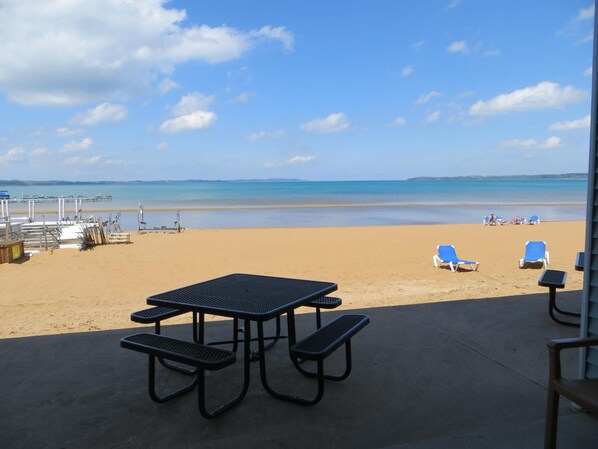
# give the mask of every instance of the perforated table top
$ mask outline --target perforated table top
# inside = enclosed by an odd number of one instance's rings
[[[268,320],[300,306],[316,298],[326,295],[338,289],[336,283],[317,281],[274,277],[248,274],[233,274],[151,296],[147,300],[148,304],[201,312],[230,317],[260,321]]]
[[[540,277],[538,283],[539,286],[557,288],[564,288],[566,281],[567,277],[567,273],[563,271],[555,270],[545,270]]]

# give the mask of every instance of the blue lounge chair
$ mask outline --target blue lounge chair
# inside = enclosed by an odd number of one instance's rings
[[[528,223],[528,224],[533,225],[539,224],[540,222],[540,220],[538,216],[536,215],[532,215],[529,220]]]
[[[439,268],[443,264],[448,264],[452,272],[456,272],[459,265],[469,265],[471,269],[477,271],[479,263],[475,261],[464,260],[459,258],[453,245],[441,245],[437,247],[438,254],[433,256],[434,267]]]
[[[542,262],[545,269],[549,262],[549,253],[546,249],[546,243],[543,241],[527,241],[526,245],[524,258],[520,259],[519,265],[522,269],[526,263],[537,263]]]

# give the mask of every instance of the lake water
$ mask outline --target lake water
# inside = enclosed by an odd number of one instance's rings
[[[56,197],[81,196],[85,197],[112,196],[110,201],[83,201],[83,216],[94,215],[105,219],[120,212],[122,229],[137,229],[139,203],[143,205],[145,222],[149,228],[174,225],[179,209],[181,225],[188,228],[285,227],[344,226],[462,223],[481,223],[483,217],[492,213],[507,219],[537,215],[544,221],[584,220],[586,212],[587,180],[558,179],[506,180],[479,179],[475,180],[351,181],[334,181],[318,182],[184,181],[56,185],[0,186],[0,190],[7,190],[13,199],[35,196]],[[57,202],[36,202],[36,211],[43,211],[46,220],[56,220],[58,213]],[[11,214],[27,212],[27,202],[10,203]],[[73,215],[75,206],[67,197],[66,215]]]

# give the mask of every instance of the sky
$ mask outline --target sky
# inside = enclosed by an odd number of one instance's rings
[[[299,2],[226,0],[219,1],[107,0],[0,0],[0,179],[95,181],[218,179],[389,180],[423,176],[506,175],[586,172],[588,168],[594,10],[592,0],[403,0],[304,0]]]

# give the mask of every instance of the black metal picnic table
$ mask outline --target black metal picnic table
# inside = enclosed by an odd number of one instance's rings
[[[555,312],[564,315],[580,317],[579,313],[572,312],[563,310],[556,305],[556,288],[561,289],[565,287],[567,276],[567,272],[558,270],[545,270],[539,278],[538,285],[549,288],[549,316],[556,322],[563,325],[575,327],[579,327],[581,325],[577,322],[565,321],[555,316]]]
[[[260,375],[263,386],[272,396],[278,396],[267,383],[265,352],[264,322],[287,314],[288,338],[289,348],[296,343],[294,311],[297,308],[337,290],[337,283],[236,273],[147,297],[147,304],[195,312],[199,314],[200,323],[204,322],[206,313],[235,319],[244,320],[244,384],[241,398],[246,394],[250,382],[251,340],[251,322],[256,322],[258,334],[257,338],[259,350]],[[199,341],[203,343],[203,326],[200,325]]]

